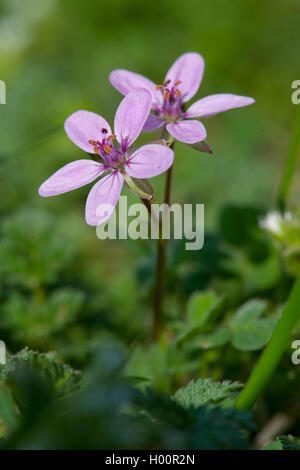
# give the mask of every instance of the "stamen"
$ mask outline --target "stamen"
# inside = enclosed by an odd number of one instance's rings
[[[108,130],[106,128],[102,128],[101,132],[104,134],[107,134]]]
[[[179,89],[176,89],[175,92],[179,98],[180,96],[181,98],[181,93]]]
[[[176,86],[182,83],[182,81],[181,80],[177,80],[175,83],[175,87]]]
[[[111,134],[107,139],[107,141],[113,141],[116,137],[116,135],[115,134]]]
[[[166,79],[163,83],[164,86],[166,86],[172,81],[170,79]]]
[[[163,85],[158,85],[154,88],[157,90],[161,90],[163,87]]]
[[[167,90],[165,90],[164,93],[164,99],[166,99],[166,100],[170,99],[170,92]]]
[[[91,138],[88,142],[93,146],[94,153],[98,155],[99,155],[99,151],[97,141],[96,141],[92,139]]]
[[[112,149],[111,148],[109,145],[105,145],[104,144],[103,149],[105,152],[105,153],[110,154]]]

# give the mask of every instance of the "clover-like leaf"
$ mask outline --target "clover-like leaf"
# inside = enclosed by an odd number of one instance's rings
[[[268,342],[277,323],[277,316],[274,315],[267,317],[260,318],[265,310],[267,305],[265,301],[257,299],[252,299],[241,306],[232,319],[230,324],[232,332],[232,344],[236,349],[245,351],[256,350],[261,348]]]
[[[196,334],[206,329],[211,319],[216,317],[220,310],[220,308],[223,302],[223,297],[219,298],[214,292],[210,291],[205,292],[197,292],[192,295],[189,300],[187,308],[187,326],[182,329],[176,340],[179,343],[183,342],[192,337]]]
[[[229,329],[225,327],[220,327],[215,330],[211,333],[209,333],[205,335],[201,335],[195,342],[195,347],[198,343],[198,346],[202,349],[211,349],[223,346],[229,342],[231,337],[231,333]]]

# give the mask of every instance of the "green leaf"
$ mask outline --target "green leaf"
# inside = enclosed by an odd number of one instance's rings
[[[289,436],[281,436],[277,438],[276,439],[276,440],[272,442],[263,448],[262,450],[300,450],[300,444],[298,439],[291,435],[287,435]]]
[[[282,450],[282,445],[280,441],[278,440],[276,440],[262,448],[262,450]]]
[[[223,297],[219,298],[215,293],[211,291],[205,292],[197,292],[192,295],[189,300],[187,308],[187,326],[183,328],[176,339],[176,343],[180,343],[189,339],[193,336],[202,331],[206,328],[213,317],[215,318],[219,312],[224,299]]]
[[[232,345],[237,349],[243,351],[250,351],[260,349],[268,342],[276,325],[278,319],[263,319],[256,321],[250,321],[246,324],[240,329],[236,332],[232,340]]]
[[[284,450],[300,450],[300,443],[298,439],[297,440],[294,436],[288,435],[290,436],[281,436],[277,439],[281,442],[283,451]]]
[[[148,430],[152,429],[157,440],[153,443],[155,448],[179,449],[217,450],[226,449],[247,449],[249,433],[257,429],[254,422],[253,417],[250,413],[238,411],[232,407],[225,408],[217,405],[205,404],[196,408],[192,406],[188,408],[184,407],[175,399],[163,394],[159,394],[147,389],[145,393],[138,398],[140,410],[148,421],[145,422]]]
[[[267,318],[260,318],[267,305],[265,301],[257,299],[254,299],[247,302],[240,307],[230,322],[230,326],[232,330],[232,344],[237,350],[248,351],[260,349],[268,342],[277,323],[277,316],[270,316]]]
[[[5,437],[10,434],[16,429],[19,419],[17,408],[15,403],[8,388],[4,382],[0,379],[0,438]]]
[[[32,370],[36,371],[46,379],[49,385],[53,387],[59,398],[68,396],[78,391],[80,387],[82,378],[80,372],[67,365],[59,362],[54,352],[42,353],[36,352],[25,348],[15,355],[8,356],[6,364],[0,366],[0,378],[9,384],[17,368],[22,367],[27,367]]]
[[[198,345],[202,349],[211,349],[223,346],[224,345],[229,342],[231,337],[231,333],[229,329],[224,327],[222,327],[217,329],[213,332],[209,334],[200,336],[199,340],[198,337],[195,342],[195,346]]]
[[[196,424],[190,431],[187,445],[187,449],[222,450],[238,449],[242,450],[248,448],[249,434],[256,430],[256,426],[252,414],[239,411],[232,407],[228,408],[223,408],[218,406],[210,407],[204,405],[195,410],[196,420]]]
[[[266,308],[267,302],[263,300],[257,299],[251,299],[243,304],[237,311],[231,321],[232,328],[238,328],[246,323],[245,322],[259,318]]]
[[[195,407],[196,408],[206,403],[217,403],[229,398],[243,387],[241,383],[228,381],[216,382],[209,378],[205,379],[201,379],[195,380],[197,381],[191,380],[186,386],[181,388],[175,393],[174,398],[179,404],[185,408]]]
[[[190,297],[187,310],[188,310],[188,318],[191,323],[198,326],[198,327],[202,327],[207,321],[214,308],[219,304],[219,300],[214,292],[197,292]]]

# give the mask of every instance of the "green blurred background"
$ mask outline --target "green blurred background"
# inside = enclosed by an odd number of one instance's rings
[[[63,127],[64,120],[77,109],[86,109],[101,114],[111,123],[121,97],[108,81],[110,70],[124,68],[143,74],[159,84],[174,60],[185,51],[197,51],[204,56],[206,67],[203,81],[196,98],[212,93],[227,92],[255,97],[256,105],[216,116],[206,121],[208,140],[214,151],[213,156],[199,153],[182,144],[177,144],[172,197],[175,203],[205,203],[205,229],[212,233],[218,229],[220,209],[229,204],[257,206],[264,210],[272,209],[296,113],[296,106],[291,103],[291,82],[300,77],[299,24],[300,6],[298,1],[212,0],[208,2],[196,0],[147,2],[139,0],[126,1],[22,0],[0,0],[0,77],[7,85],[7,104],[0,106],[0,145],[1,289],[0,335],[12,351],[26,345],[43,350],[56,349],[63,358],[82,365],[89,350],[104,336],[109,341],[132,342],[138,337],[143,338],[151,320],[149,293],[154,252],[153,242],[99,241],[93,228],[85,225],[84,206],[89,186],[55,198],[43,199],[38,196],[38,186],[56,170],[68,162],[83,157],[82,152],[66,137]],[[232,295],[231,304],[236,304],[270,285],[255,285],[256,270],[250,281],[220,284],[215,280],[214,288]],[[166,308],[171,318],[184,308],[186,296],[204,285],[205,271],[198,275],[196,270],[192,287],[185,289],[179,299],[169,295]],[[209,250],[214,238],[206,240],[207,254],[202,260],[213,270],[219,254]],[[164,175],[153,180],[157,200],[161,199]],[[298,171],[293,184],[292,199],[296,204],[300,200]],[[141,137],[142,141],[154,138],[154,134]],[[171,275],[169,291],[174,291],[173,280]],[[175,251],[171,263],[179,262]],[[271,278],[277,268],[272,265]],[[132,202],[135,197],[126,192]]]
[[[57,359],[85,371],[99,346],[123,350],[125,371],[142,389],[145,383],[157,390],[172,394],[192,378],[246,381],[262,349],[270,338],[300,262],[300,212],[275,245],[259,226],[257,219],[274,207],[298,107],[291,103],[292,82],[300,78],[299,30],[300,8],[298,0],[275,1],[243,0],[180,0],[149,2],[138,0],[0,0],[0,79],[6,82],[7,103],[0,107],[0,339],[5,341],[9,354],[26,347],[43,352],[53,350]],[[186,252],[181,242],[169,242],[164,311],[165,329],[158,342],[150,344],[152,290],[156,246],[154,241],[111,240],[99,241],[94,228],[86,225],[84,218],[85,202],[90,186],[53,198],[39,198],[39,185],[61,166],[85,156],[66,136],[63,126],[65,119],[76,110],[85,109],[101,114],[111,123],[122,96],[107,81],[110,71],[119,67],[135,71],[161,84],[167,70],[178,56],[187,51],[196,51],[203,55],[206,65],[203,81],[195,99],[214,93],[234,93],[255,97],[255,105],[215,116],[205,122],[213,155],[201,153],[177,142],[171,202],[205,204],[205,246],[200,252]],[[177,445],[161,438],[160,444],[148,436],[149,422],[141,434],[135,427],[128,435],[126,421],[120,429],[118,405],[128,398],[126,388],[106,384],[109,369],[119,369],[117,354],[100,354],[94,361],[95,390],[84,389],[80,404],[72,408],[66,427],[58,421],[50,433],[53,411],[39,421],[33,440],[10,443],[10,447],[71,448],[100,446],[162,448]],[[292,419],[290,429],[296,436],[300,434],[299,401],[300,372],[291,363],[291,351],[287,350],[255,413],[260,428],[278,411],[289,409]],[[55,367],[56,387],[78,374],[52,364],[53,356],[46,358],[42,355],[35,359],[47,373]],[[25,409],[38,414],[44,398],[36,399],[34,380],[29,388],[23,385]],[[300,200],[298,168],[295,173],[289,201],[296,213]],[[0,369],[0,380],[9,378],[14,361],[27,362],[30,355],[11,356],[8,368]],[[162,199],[165,174],[152,179],[157,201]],[[149,394],[152,408],[163,414],[167,405]],[[142,143],[157,138],[154,133],[139,137]],[[86,412],[92,423],[86,428],[80,424]],[[94,433],[94,404],[100,432]],[[135,196],[124,189],[131,202],[136,202]],[[292,254],[285,254],[290,247],[296,247]],[[300,338],[299,324],[294,338]],[[215,421],[209,418],[203,429]],[[206,430],[202,437],[206,446]]]
[[[208,227],[213,226],[217,209],[227,202],[256,202],[271,203],[277,186],[283,159],[297,108],[291,103],[291,82],[298,78],[299,62],[298,28],[300,7],[297,1],[230,1],[165,1],[157,2],[125,1],[70,1],[0,0],[0,47],[1,79],[7,83],[7,105],[1,107],[1,186],[2,190],[1,211],[4,215],[27,203],[49,209],[65,219],[76,217],[83,236],[94,238],[91,228],[86,227],[83,218],[84,197],[88,188],[54,199],[40,200],[37,195],[38,185],[55,170],[69,161],[81,157],[82,153],[66,138],[63,129],[63,121],[75,110],[86,109],[102,114],[111,122],[121,97],[108,81],[109,72],[116,68],[124,68],[141,73],[160,83],[167,69],[180,54],[190,50],[200,52],[205,58],[206,68],[202,85],[196,98],[212,93],[225,92],[249,95],[257,99],[254,106],[220,115],[207,121],[208,140],[214,149],[214,157],[200,155],[182,145],[178,145],[173,199],[182,202],[198,201],[205,203]],[[161,177],[154,181],[156,189],[160,187]],[[106,245],[98,242],[98,250],[107,249]],[[299,197],[295,180],[294,197]]]

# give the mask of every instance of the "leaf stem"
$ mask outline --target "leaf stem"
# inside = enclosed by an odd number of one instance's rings
[[[253,407],[257,400],[264,390],[275,370],[288,344],[292,330],[300,316],[300,274],[295,282],[279,321],[270,340],[259,359],[244,389],[239,396],[235,406],[239,409],[249,409]]]

